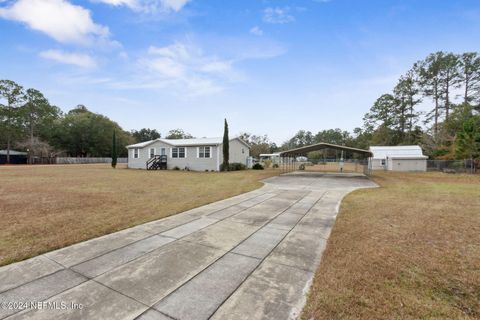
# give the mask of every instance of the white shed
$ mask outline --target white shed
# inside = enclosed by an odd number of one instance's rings
[[[417,145],[408,145],[406,146],[372,146],[368,149],[373,153],[373,157],[369,158],[369,168],[372,170],[407,171],[427,171],[427,156],[423,155],[421,147]]]

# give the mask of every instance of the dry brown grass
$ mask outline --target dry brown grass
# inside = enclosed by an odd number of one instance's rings
[[[268,170],[260,171],[252,170],[223,173],[211,172],[156,171],[128,170],[124,166],[113,170],[107,165],[67,165],[63,166],[8,166],[0,167],[0,265],[24,259],[48,251],[180,212],[255,189],[263,185],[259,180],[279,174],[280,170]]]
[[[321,263],[315,277],[302,318],[308,319],[480,319],[480,176],[450,175],[439,173],[376,173],[373,178],[382,188],[359,190],[347,196],[344,200]]]

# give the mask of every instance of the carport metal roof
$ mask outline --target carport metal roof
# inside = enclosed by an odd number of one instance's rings
[[[373,155],[371,151],[367,150],[349,147],[343,146],[327,143],[319,143],[311,145],[280,152],[280,156],[283,157],[301,156],[305,155],[310,152],[315,151],[326,149],[331,149],[347,151],[355,153],[361,154],[367,157],[371,157]]]

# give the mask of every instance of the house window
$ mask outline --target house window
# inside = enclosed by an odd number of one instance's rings
[[[155,148],[150,148],[149,151],[149,158],[153,158],[155,155]]]
[[[246,153],[245,152],[244,148],[242,148],[242,154]]]
[[[161,148],[161,155],[166,155],[166,149],[165,148]]]
[[[133,151],[133,158],[135,158],[135,159],[139,158],[139,150],[138,148],[134,148]]]
[[[185,158],[185,147],[179,147],[177,148],[172,148],[172,158]]]
[[[210,158],[211,152],[211,150],[209,146],[205,146],[207,147],[199,147],[199,158]]]
[[[381,161],[381,165],[384,166],[385,166],[386,162],[385,159],[382,159]]]

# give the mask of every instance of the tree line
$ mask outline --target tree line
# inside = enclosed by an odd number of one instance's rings
[[[292,137],[279,146],[270,140],[267,135],[257,135],[245,132],[239,136],[251,145],[251,155],[257,157],[262,153],[270,153],[299,147],[315,143],[323,142],[366,149],[371,145],[398,145],[419,144],[431,158],[446,159],[478,158],[480,154],[480,56],[476,51],[458,54],[439,51],[428,55],[425,59],[418,61],[399,79],[392,91],[382,94],[373,104],[363,118],[363,126],[356,128],[351,132],[336,128],[323,130],[314,133],[301,129]],[[53,156],[61,154],[70,156],[91,157],[107,157],[111,155],[112,133],[116,131],[116,140],[120,156],[126,156],[125,145],[156,139],[163,136],[155,129],[144,128],[139,130],[125,131],[118,124],[107,117],[90,111],[83,104],[65,113],[56,106],[51,104],[41,92],[33,88],[27,89],[10,80],[0,80],[0,148],[28,150],[30,156]],[[165,139],[181,139],[194,138],[191,134],[181,129],[174,129],[167,132]]]
[[[309,131],[300,130],[279,149],[289,149],[315,143],[324,142],[366,149],[371,145],[399,145],[420,144],[429,157],[441,159],[455,159],[478,158],[480,154],[480,57],[476,51],[458,54],[439,51],[428,55],[425,59],[418,61],[403,75],[399,79],[392,91],[381,95],[363,118],[363,127],[355,128],[352,133],[338,129],[323,130],[315,134]]]
[[[44,157],[49,158],[57,156],[90,157],[110,157],[112,153],[112,137],[115,131],[115,139],[119,157],[127,156],[126,145],[158,138],[162,136],[154,129],[133,130],[129,132],[122,129],[119,124],[105,116],[91,111],[85,105],[79,105],[65,113],[58,107],[50,103],[43,93],[33,88],[26,89],[12,80],[0,80],[0,149],[5,149],[7,154],[7,163],[10,162],[11,150],[27,151],[31,163],[35,157]],[[166,138],[176,139],[191,138],[191,134],[185,132],[181,129],[173,129],[167,133]]]

